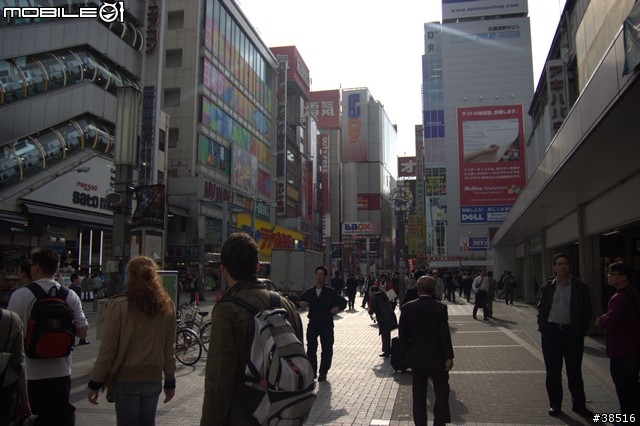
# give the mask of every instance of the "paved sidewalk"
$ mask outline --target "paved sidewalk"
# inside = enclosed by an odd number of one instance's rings
[[[447,302],[455,356],[453,369],[450,376],[451,393],[450,400],[453,424],[478,425],[510,424],[515,425],[565,424],[570,425],[592,424],[591,419],[585,419],[571,412],[570,394],[564,382],[564,415],[556,419],[547,415],[548,404],[545,386],[545,373],[535,321],[536,308],[524,304],[506,305],[498,300],[494,304],[494,319],[487,322],[473,320],[471,315],[472,305],[458,299],[457,303]],[[333,363],[326,382],[318,383],[316,400],[307,425],[412,425],[411,372],[394,372],[387,359],[380,358],[381,346],[377,327],[360,307],[361,299],[356,302],[357,310],[341,312],[335,319],[335,339]],[[77,425],[115,425],[114,407],[101,396],[98,407],[86,401],[86,382],[100,343],[95,338],[95,315],[90,305],[85,305],[91,325],[91,345],[77,347],[74,353],[72,400],[77,409]],[[194,366],[189,367],[178,364],[176,398],[167,404],[159,403],[157,425],[199,425],[203,392],[204,358]],[[608,371],[608,360],[604,355],[603,339],[586,338],[583,368],[588,405],[596,413],[618,413],[617,399]],[[433,390],[429,389],[428,418],[433,420]],[[214,302],[201,303],[201,309],[210,311]],[[306,313],[301,314],[306,324]]]

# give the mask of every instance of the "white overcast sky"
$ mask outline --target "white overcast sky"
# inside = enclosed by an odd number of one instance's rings
[[[398,125],[398,156],[414,155],[414,126],[421,123],[421,89],[422,79],[421,58],[424,51],[424,22],[441,21],[441,0],[402,0],[391,2],[384,0],[325,0],[317,2],[302,0],[236,0],[267,46],[271,47],[295,45],[309,69],[314,91],[358,87],[367,87],[374,98],[382,103],[391,122]],[[528,0],[529,15],[531,22],[534,87],[538,82],[565,0]]]

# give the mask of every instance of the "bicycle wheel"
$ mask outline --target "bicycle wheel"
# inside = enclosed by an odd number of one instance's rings
[[[204,350],[208,352],[209,342],[211,335],[211,321],[208,321],[204,324],[203,324],[200,330],[200,339]]]
[[[192,365],[200,360],[202,353],[202,347],[198,335],[193,330],[186,328],[177,330],[176,334],[175,355],[178,361],[185,365]]]

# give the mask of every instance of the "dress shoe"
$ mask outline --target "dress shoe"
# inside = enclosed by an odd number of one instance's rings
[[[378,355],[381,357],[386,358],[391,356],[391,354],[390,353],[386,353],[384,352]]]
[[[487,317],[482,318],[485,320],[483,321],[487,321],[490,319]]]
[[[475,315],[473,315],[473,319],[476,320],[477,320],[477,316]]]
[[[562,413],[560,407],[550,407],[548,413],[549,415],[553,417],[557,417],[561,415]]]
[[[586,407],[585,405],[580,405],[582,406],[573,406],[572,411],[580,415],[591,418],[593,417],[593,412]]]
[[[326,374],[321,374],[318,378],[318,382],[322,382],[326,381],[327,377]]]
[[[87,345],[91,343],[85,339],[81,339],[78,344],[79,345]]]

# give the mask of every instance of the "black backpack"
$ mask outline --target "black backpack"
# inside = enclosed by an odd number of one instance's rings
[[[26,286],[34,295],[37,299],[34,303],[26,329],[25,344],[25,352],[28,357],[34,359],[45,359],[65,357],[69,355],[73,347],[75,340],[74,312],[69,306],[66,300],[69,290],[62,286],[58,288],[53,285],[48,294],[36,283],[32,283]]]

